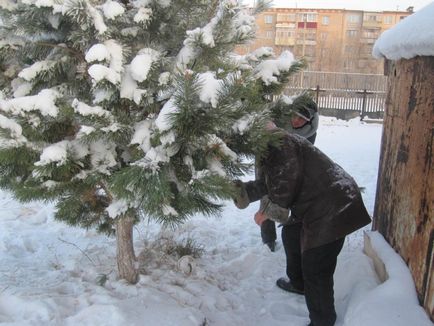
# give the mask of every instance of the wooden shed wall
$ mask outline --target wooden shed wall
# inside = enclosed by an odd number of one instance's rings
[[[384,124],[373,228],[381,233],[396,251],[401,255],[408,265],[413,276],[420,301],[424,306],[431,318],[434,319],[434,281],[433,268],[434,223],[433,202],[434,198],[433,155],[434,111],[434,57],[418,57],[408,60],[401,60],[389,63],[388,69],[389,81]]]

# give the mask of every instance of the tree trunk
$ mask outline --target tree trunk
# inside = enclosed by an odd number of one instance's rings
[[[130,283],[133,284],[137,283],[139,279],[139,275],[138,270],[136,266],[136,257],[134,252],[133,239],[133,232],[134,218],[130,215],[125,214],[117,220],[116,227],[117,251],[117,261],[119,276],[120,278],[124,279]]]
[[[434,221],[433,216],[434,180],[433,158],[434,146],[433,130],[434,122],[434,56],[429,57],[418,57],[408,60],[403,59],[389,64],[389,83],[384,124],[378,181],[374,215],[373,229],[378,230],[401,256],[408,265],[414,279],[420,302],[424,305],[433,320],[434,318]]]

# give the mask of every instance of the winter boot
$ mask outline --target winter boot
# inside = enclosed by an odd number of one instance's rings
[[[276,246],[276,241],[272,241],[264,243],[268,246],[271,251],[271,252],[275,252]]]
[[[292,283],[284,278],[280,278],[276,281],[276,285],[280,288],[285,291],[302,295],[304,295],[304,289],[299,289],[295,287],[294,286]]]

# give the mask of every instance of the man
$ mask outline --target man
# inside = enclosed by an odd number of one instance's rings
[[[317,104],[309,97],[301,96],[292,103],[288,108],[291,114],[289,120],[289,125],[287,121],[284,121],[278,126],[286,130],[290,133],[294,133],[304,137],[314,144],[316,138],[319,120]],[[275,243],[277,239],[275,221],[268,219],[260,225],[262,242],[268,246],[273,253],[275,250]],[[267,200],[261,200],[260,208],[267,204]],[[257,177],[260,172],[260,168],[257,167],[256,173]],[[281,286],[281,282],[277,285],[285,290],[287,289]],[[297,102],[298,99],[304,103],[302,104]],[[297,264],[298,268],[301,269],[301,265]],[[294,265],[298,262],[292,260]],[[280,120],[285,120],[284,118],[280,118]],[[282,237],[284,232],[282,228]],[[300,246],[296,246],[296,250]],[[287,265],[289,262],[287,257],[287,259]]]
[[[239,196],[234,200],[238,208],[245,208],[251,202],[261,199],[265,194],[270,200],[269,204],[255,214],[255,222],[260,225],[266,220],[271,218],[279,222],[288,223],[289,210],[301,222],[299,231],[284,235],[283,243],[285,247],[292,245],[290,236],[299,237],[300,257],[302,273],[292,271],[290,263],[288,272],[290,279],[286,285],[291,292],[304,293],[311,323],[308,325],[319,326],[333,326],[337,316],[334,307],[333,277],[339,252],[342,248],[346,235],[370,223],[370,218],[363,203],[359,189],[355,181],[343,169],[305,139],[297,135],[286,133],[276,128],[273,123],[269,123],[269,129],[281,135],[282,145],[278,147],[269,145],[266,153],[260,163],[263,171],[261,178],[247,183],[238,183]]]

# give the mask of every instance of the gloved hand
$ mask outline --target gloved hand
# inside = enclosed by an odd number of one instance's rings
[[[249,205],[250,201],[246,190],[244,184],[241,180],[234,180],[233,183],[235,189],[234,194],[235,192],[235,197],[233,198],[234,202],[234,203],[239,209],[243,209],[247,207]]]
[[[261,208],[266,218],[268,218],[276,222],[280,223],[285,224],[288,222],[289,216],[289,209],[285,208],[282,207],[274,203],[270,200],[269,199],[268,203]]]
[[[259,226],[261,226],[263,222],[267,219],[267,216],[263,213],[265,212],[259,211],[255,213],[254,217],[255,223]]]

